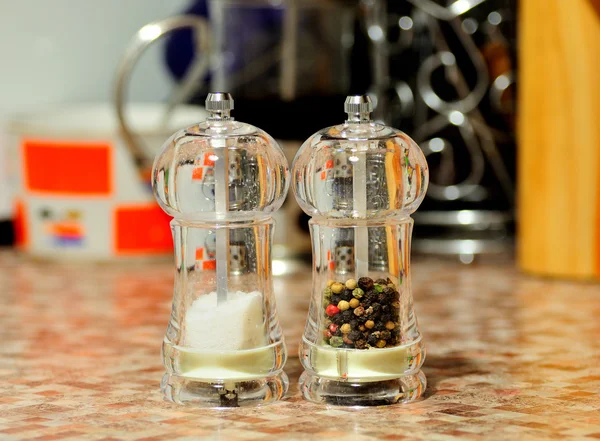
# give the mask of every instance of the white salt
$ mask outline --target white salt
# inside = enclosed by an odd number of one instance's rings
[[[256,291],[247,293],[240,291],[228,293],[227,302],[217,303],[217,292],[212,292],[201,296],[192,303],[187,312],[185,320],[185,343],[189,348],[207,350],[237,350],[257,348],[266,345],[266,339],[263,314],[263,305],[261,293]]]

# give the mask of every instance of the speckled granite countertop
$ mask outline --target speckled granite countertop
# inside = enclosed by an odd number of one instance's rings
[[[292,382],[287,400],[259,409],[212,411],[177,406],[164,401],[158,387],[162,372],[159,350],[170,309],[172,286],[171,263],[104,265],[38,263],[5,250],[0,257],[0,440],[184,440],[213,439],[234,440],[327,439],[343,441],[376,439],[461,440],[497,439],[526,440],[555,439],[600,440],[600,285],[541,280],[520,275],[510,262],[469,266],[432,261],[415,261],[413,279],[416,310],[429,352],[423,368],[430,382],[424,399],[414,404],[365,409],[327,408],[302,401],[296,383],[301,371],[296,353],[306,314],[310,279],[306,274],[276,278],[278,308],[291,356],[286,368]]]

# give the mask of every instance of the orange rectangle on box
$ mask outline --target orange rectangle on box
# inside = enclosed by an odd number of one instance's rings
[[[196,261],[200,261],[203,260],[204,249],[202,248],[197,248],[196,250],[195,257]]]
[[[215,270],[216,270],[216,261],[214,260],[210,260],[208,261],[203,261],[202,265],[202,269],[206,271]]]
[[[114,227],[115,243],[115,250],[119,254],[162,253],[166,253],[172,250],[173,246],[171,232],[169,225],[171,218],[166,214],[155,203],[144,205],[137,205],[117,207],[115,213],[115,223]]]
[[[193,169],[192,175],[192,179],[195,180],[202,180],[203,178],[203,167],[197,167]]]
[[[23,140],[22,145],[25,187],[30,191],[57,194],[63,194],[87,196],[110,196],[112,189],[111,144],[107,142],[81,142],[46,140]]]
[[[27,215],[26,208],[23,202],[19,200],[15,200],[14,223],[14,229],[15,243],[17,247],[24,247],[27,243],[28,238]]]

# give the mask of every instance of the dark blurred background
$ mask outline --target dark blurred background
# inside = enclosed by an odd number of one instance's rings
[[[468,263],[485,254],[510,255],[514,249],[517,150],[515,139],[517,99],[522,43],[516,30],[522,8],[515,0],[230,0],[103,2],[88,8],[69,1],[44,2],[29,0],[19,2],[0,1],[0,20],[4,32],[15,36],[0,45],[0,56],[6,63],[0,78],[0,145],[2,149],[2,190],[0,194],[0,242],[46,257],[79,255],[101,260],[121,256],[171,253],[168,240],[155,233],[167,221],[154,211],[152,196],[144,179],[148,172],[137,158],[143,150],[150,159],[170,132],[204,116],[202,105],[208,91],[229,91],[236,99],[235,118],[262,127],[282,144],[290,162],[301,143],[315,131],[344,121],[342,104],[347,94],[369,94],[376,104],[374,119],[401,129],[418,141],[430,165],[431,181],[426,201],[415,215],[415,252],[443,255]],[[277,259],[295,259],[311,252],[305,216],[291,200],[278,215],[280,226],[274,253]],[[106,186],[80,179],[68,169],[85,167],[92,156],[82,156],[80,166],[65,151],[75,143],[79,147],[105,145],[107,152]],[[145,211],[122,217],[124,207],[142,203]],[[43,169],[53,167],[63,177],[59,186]],[[157,226],[138,231],[127,223]],[[128,242],[130,235],[138,235],[137,245]],[[591,5],[584,13],[593,14]]]

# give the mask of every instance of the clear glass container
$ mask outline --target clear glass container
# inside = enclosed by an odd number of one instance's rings
[[[300,349],[300,358],[305,370],[300,380],[303,395],[310,401],[344,405],[377,405],[411,401],[421,396],[426,386],[426,379],[420,369],[426,355],[413,308],[410,273],[411,213],[415,211],[425,196],[428,183],[428,168],[423,153],[412,139],[400,131],[371,121],[372,103],[368,97],[356,96],[347,98],[345,106],[349,119],[343,124],[321,130],[308,139],[300,149],[294,161],[292,177],[294,193],[302,209],[312,217],[310,223],[313,251],[313,284],[311,304]]]
[[[208,95],[206,107],[211,116],[208,120],[175,133],[166,143],[154,162],[152,182],[155,195],[162,208],[175,219],[171,222],[175,251],[176,273],[172,312],[162,347],[163,360],[166,372],[162,382],[162,389],[167,399],[177,403],[211,407],[232,407],[263,404],[280,398],[287,392],[288,380],[283,368],[286,358],[286,350],[276,311],[272,282],[271,247],[273,228],[272,213],[281,207],[287,193],[289,182],[288,164],[279,146],[267,133],[253,126],[235,121],[229,116],[234,103],[229,94],[217,93]]]

